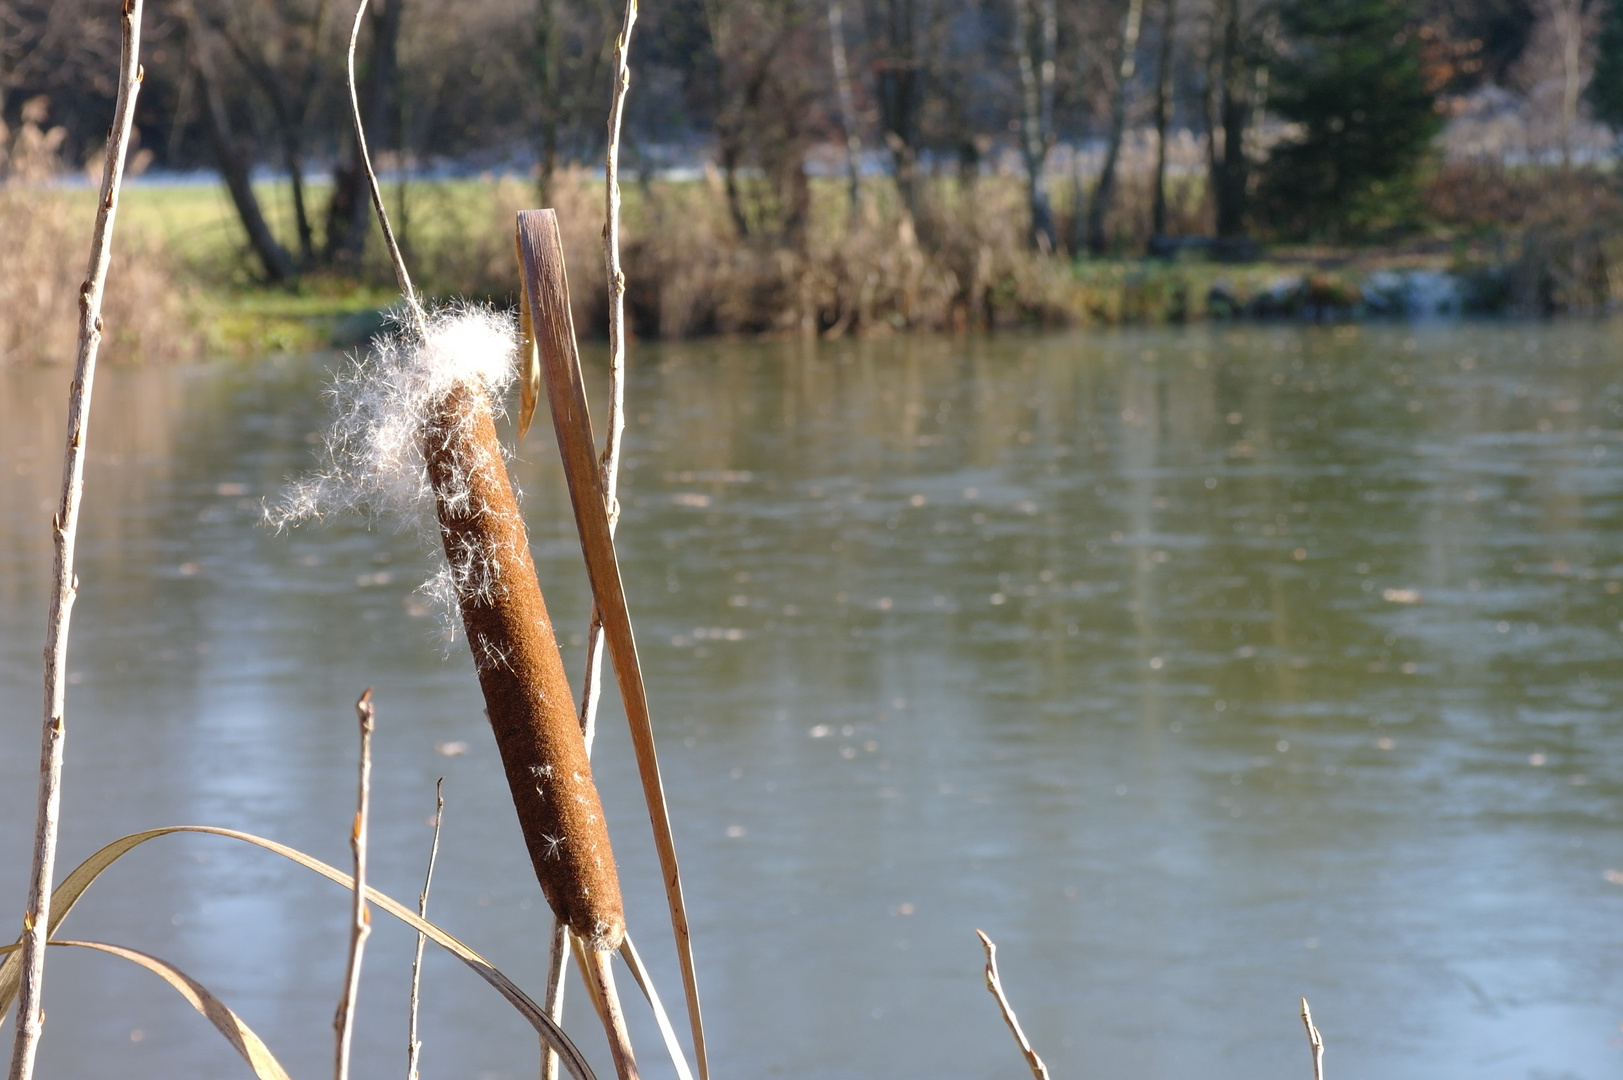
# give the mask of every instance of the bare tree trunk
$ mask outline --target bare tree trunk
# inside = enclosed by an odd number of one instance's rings
[[[1024,106],[1022,149],[1027,170],[1030,217],[1030,243],[1037,249],[1046,253],[1054,251],[1057,245],[1050,194],[1046,174],[1046,161],[1052,141],[1052,109],[1055,68],[1054,54],[1057,42],[1057,16],[1055,0],[1041,0],[1040,25],[1035,51],[1031,37],[1029,0],[1015,0],[1015,35]]]
[[[1172,59],[1177,26],[1177,0],[1163,0],[1163,10],[1154,121],[1157,141],[1157,156],[1154,180],[1152,212],[1152,240],[1166,235],[1167,217],[1166,180],[1167,164],[1167,140],[1173,89]]]
[[[1106,248],[1105,222],[1113,197],[1120,151],[1124,136],[1128,98],[1136,69],[1136,54],[1142,19],[1143,0],[1130,0],[1124,23],[1117,84],[1114,95],[1110,131],[1105,162],[1088,212],[1087,245],[1092,254],[1102,254]]]
[[[398,81],[398,40],[404,0],[378,0],[368,19],[372,31],[365,84],[361,96],[366,130],[377,132],[385,131]],[[333,195],[328,209],[325,257],[330,262],[358,263],[363,254],[370,225],[370,208],[367,195],[368,183],[357,146],[348,162],[337,170]]]
[[[1217,127],[1211,131],[1210,157],[1212,185],[1216,207],[1216,231],[1219,239],[1237,238],[1243,234],[1248,207],[1249,163],[1245,153],[1244,138],[1251,111],[1250,93],[1247,86],[1242,19],[1239,0],[1221,0],[1219,10],[1221,42],[1217,68]],[[1218,156],[1216,149],[1219,130],[1222,136],[1222,153]]]
[[[317,58],[321,49],[329,3],[321,0],[292,35],[304,60],[303,70],[293,76],[267,61],[251,30],[234,29],[229,18],[219,29],[243,67],[259,85],[270,104],[289,177],[302,267],[308,268],[315,263],[314,237],[307,203],[303,168],[305,137],[322,70]]]
[[[877,94],[886,144],[892,152],[895,182],[905,207],[916,223],[921,211],[917,156],[917,125],[921,91],[914,0],[886,0],[884,7],[883,40],[886,54],[877,65]]]
[[[719,156],[721,161],[727,205],[730,217],[740,239],[747,239],[752,231],[742,203],[742,195],[737,174],[742,159],[737,133],[724,133],[720,138]]]
[[[252,247],[271,283],[279,284],[290,280],[298,274],[293,260],[271,232],[252,187],[248,163],[234,140],[216,72],[193,4],[187,2],[181,6],[191,46],[192,63],[205,101],[204,115],[208,133],[221,174]]]
[[[849,212],[853,222],[860,215],[861,203],[860,162],[862,147],[851,81],[849,73],[843,27],[843,0],[828,0],[827,9],[832,65],[841,127],[845,137],[847,174],[849,197]]]
[[[1584,0],[1551,0],[1551,14],[1561,47],[1563,86],[1561,118],[1561,150],[1563,171],[1570,171],[1572,162],[1572,141],[1577,119],[1579,101],[1585,79],[1582,67],[1583,21]]]

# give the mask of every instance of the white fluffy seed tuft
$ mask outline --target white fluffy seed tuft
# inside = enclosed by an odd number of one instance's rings
[[[435,500],[422,447],[422,433],[447,393],[461,385],[484,391],[498,417],[504,412],[503,401],[516,376],[518,343],[514,317],[486,306],[460,305],[429,314],[426,340],[404,325],[376,339],[366,354],[354,356],[336,376],[328,392],[334,407],[334,420],[326,434],[318,470],[289,484],[278,501],[266,509],[266,520],[280,529],[341,512],[354,512],[418,531],[443,560],[435,516]],[[448,615],[455,611],[453,582],[478,569],[442,563],[422,589]]]

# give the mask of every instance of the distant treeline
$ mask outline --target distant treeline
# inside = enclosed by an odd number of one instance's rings
[[[781,248],[802,245],[811,207],[809,167],[848,177],[856,197],[858,162],[891,175],[903,206],[916,212],[932,175],[972,180],[992,163],[1019,159],[1029,180],[1030,244],[1042,251],[1109,250],[1111,213],[1129,135],[1155,149],[1151,236],[1171,233],[1166,182],[1171,134],[1183,131],[1196,147],[1204,230],[1236,241],[1260,224],[1275,235],[1343,236],[1402,224],[1416,168],[1442,128],[1450,102],[1488,85],[1524,92],[1555,79],[1557,123],[1575,124],[1605,18],[1604,0],[647,0],[636,28],[625,156],[631,172],[702,159],[714,166],[737,235]],[[365,239],[367,207],[355,165],[342,75],[353,6],[338,0],[150,0],[138,125],[141,150],[159,167],[220,169],[268,279],[354,260]],[[387,167],[534,168],[543,192],[561,167],[600,158],[619,0],[372,0],[359,51],[362,102],[374,151]],[[108,0],[0,0],[0,118],[13,127],[44,98],[70,161],[96,154],[111,105],[118,40]],[[297,235],[272,236],[247,179],[257,166],[291,176]],[[1048,190],[1058,159],[1074,163],[1073,212],[1060,221]],[[305,180],[318,171],[335,181],[312,193]],[[1055,153],[1085,142],[1091,154]]]

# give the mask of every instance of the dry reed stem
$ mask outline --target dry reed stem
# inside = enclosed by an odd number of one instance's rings
[[[1301,1000],[1301,1015],[1307,1035],[1313,1062],[1314,1080],[1323,1080],[1323,1062],[1324,1045],[1321,1034],[1313,1022],[1307,999],[1304,996]]]
[[[79,513],[82,501],[87,432],[96,361],[103,330],[101,305],[111,254],[111,241],[142,70],[138,60],[142,0],[124,0],[121,15],[122,43],[118,93],[113,124],[110,128],[87,277],[81,292],[78,357],[70,392],[62,490],[58,510],[53,520],[54,577],[44,658],[44,711],[35,841],[32,854],[29,893],[24,915],[22,973],[17,1026],[10,1069],[10,1080],[30,1080],[44,1023],[41,1005],[53,875],[60,819],[61,780],[64,754],[66,661],[70,617],[78,585],[74,564]]]
[[[549,946],[547,983],[543,1005],[549,1017],[556,1023],[561,1024],[563,1013],[566,977],[570,952],[570,933],[567,927],[554,915]],[[558,1080],[559,1061],[556,1053],[543,1039],[542,1054],[542,1080]]]
[[[408,1024],[408,1080],[418,1080],[421,1043],[418,1037],[418,1024],[420,997],[420,975],[427,935],[418,931],[411,977]],[[436,783],[436,810],[430,856],[428,862],[423,889],[419,896],[418,915],[426,919],[426,909],[438,852],[444,806],[442,776]]]
[[[614,54],[615,70],[607,125],[608,133],[605,157],[605,214],[603,245],[609,301],[608,324],[610,351],[608,432],[600,469],[611,537],[618,522],[617,486],[624,427],[625,340],[624,279],[620,249],[621,197],[619,182],[619,148],[625,100],[629,86],[629,45],[637,14],[637,0],[627,0]],[[595,602],[587,636],[580,719],[588,758],[594,742],[597,712],[601,698],[604,651],[602,615]],[[521,320],[525,372],[520,420],[520,438],[527,429],[539,396],[540,364],[521,252],[519,257]],[[564,958],[569,931],[555,922],[549,951],[549,974],[546,1005],[550,1013],[560,1017],[567,972]],[[543,1080],[557,1080],[557,1057],[549,1049],[543,1061]]]
[[[996,946],[985,933],[977,929],[977,933],[984,947],[987,960],[985,974],[988,989],[996,999],[1005,1020],[1016,1040],[1036,1080],[1050,1080],[1046,1067],[1023,1033],[1017,1018],[1002,989],[995,959]]]
[[[628,725],[662,874],[701,1080],[708,1079],[707,1059],[689,923],[644,682],[614,545],[612,525],[602,487],[571,313],[567,278],[556,214],[550,210],[532,210],[517,215],[526,286],[553,422],[595,605],[602,616],[604,631]]]
[[[366,900],[366,889],[371,761],[371,741],[375,718],[369,687],[358,700],[355,707],[359,724],[360,740],[357,809],[352,828],[351,845],[354,863],[354,887],[348,956],[343,990],[335,1016],[335,1080],[348,1080],[351,1044],[365,942],[370,935],[370,914]]]
[[[596,951],[582,948],[578,939],[572,939],[573,950],[589,995],[609,1036],[611,1054],[619,1080],[640,1080],[632,1046],[614,981],[612,967],[612,953]]]
[[[649,1004],[677,1075],[677,1080],[694,1080],[685,1058],[685,1054],[653,981],[636,949],[631,935],[628,931],[619,951],[640,990]]]

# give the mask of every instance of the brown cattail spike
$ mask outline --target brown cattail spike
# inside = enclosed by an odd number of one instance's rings
[[[436,406],[422,436],[442,537],[468,639],[525,840],[541,887],[556,915],[592,948],[599,951],[617,948],[624,937],[624,917],[617,875],[601,804],[593,780],[573,697],[529,552],[527,534],[506,471],[485,390],[463,382],[453,387]]]

